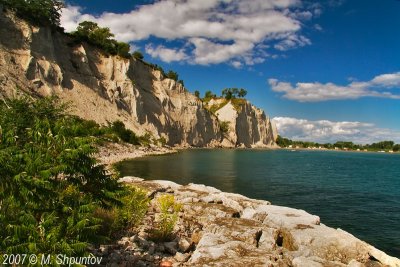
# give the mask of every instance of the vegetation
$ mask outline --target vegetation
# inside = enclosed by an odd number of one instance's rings
[[[247,91],[245,89],[241,88],[226,88],[222,90],[222,97],[225,97],[225,99],[230,100],[236,98],[236,97],[243,98],[247,95]]]
[[[55,99],[43,99],[36,101],[26,98],[8,100],[0,105],[0,226],[2,230],[0,234],[0,251],[8,253],[61,253],[75,256],[84,254],[89,243],[98,241],[101,236],[99,232],[101,221],[93,216],[93,212],[100,207],[108,209],[121,204],[117,197],[122,193],[123,189],[116,180],[106,173],[103,166],[98,164],[92,156],[95,151],[92,137],[80,136],[79,131],[79,121],[66,115],[64,107],[56,103]]]
[[[218,103],[211,105],[208,109],[211,113],[215,114],[216,112],[217,111],[223,107],[228,103],[228,101],[224,99],[225,100],[220,101],[220,103]]]
[[[205,94],[204,98],[207,99],[215,98],[216,96],[216,95],[212,93],[213,92],[209,90],[205,92]]]
[[[141,60],[145,59],[144,58],[143,54],[139,51],[134,51],[132,54],[132,56],[136,59]]]
[[[84,21],[79,24],[76,31],[72,33],[72,34],[76,42],[86,42],[103,50],[107,53],[114,55],[118,55],[125,58],[130,58],[131,56],[129,52],[130,50],[130,45],[126,43],[116,41],[114,38],[113,40],[114,34],[111,33],[109,28],[105,28],[99,27],[97,23],[92,22],[88,21]]]
[[[282,147],[286,147],[293,146],[291,147],[310,148],[315,147],[319,148],[320,147],[327,149],[353,150],[381,151],[391,151],[398,152],[400,149],[400,144],[396,144],[392,141],[382,141],[377,143],[361,145],[362,144],[354,144],[353,142],[345,141],[339,141],[333,144],[327,143],[322,144],[313,142],[301,141],[294,141],[287,138],[284,138],[278,135],[276,143]]]
[[[228,133],[229,129],[229,123],[230,125],[229,121],[224,121],[220,122],[220,129],[223,134],[224,134]]]
[[[111,132],[116,134],[122,141],[133,144],[134,145],[140,145],[140,141],[139,139],[134,132],[128,129],[126,129],[124,123],[120,121],[114,121],[109,127],[109,128]]]
[[[200,98],[200,93],[197,89],[194,93],[194,95],[198,98]]]
[[[176,223],[178,218],[178,214],[182,208],[182,204],[176,202],[173,195],[169,195],[165,194],[157,198],[157,205],[160,211],[158,218],[157,227],[152,231],[151,235],[152,239],[159,241],[167,241],[173,239],[174,229]]]
[[[167,73],[166,72],[166,77],[175,81],[178,81],[178,77],[179,77],[178,73],[171,70]]]
[[[60,27],[60,11],[63,6],[63,1],[57,0],[0,0],[0,5],[3,5],[7,9],[9,9],[15,12],[17,16],[28,21],[34,25],[45,26]]]

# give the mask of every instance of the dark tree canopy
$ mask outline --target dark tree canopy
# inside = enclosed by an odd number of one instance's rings
[[[139,51],[134,51],[132,54],[133,57],[140,60],[143,60],[144,58],[143,54]]]
[[[170,70],[166,75],[166,77],[173,80],[178,81],[178,78],[179,76],[177,72]]]
[[[113,40],[114,34],[111,33],[109,28],[102,28],[96,23],[88,21],[84,21],[79,24],[76,31],[71,34],[75,39],[75,40],[79,42],[84,41],[102,49],[106,52],[112,55],[118,55],[122,57],[128,58],[131,56],[129,52],[130,50],[130,45],[126,43],[116,41],[114,38]]]
[[[200,93],[197,89],[194,93],[194,94],[198,99],[200,97]]]
[[[14,11],[20,17],[27,20],[36,25],[45,26],[54,26],[56,27],[60,26],[60,12],[62,7],[64,6],[63,1],[57,0],[0,0],[0,4],[1,4],[6,8]]]

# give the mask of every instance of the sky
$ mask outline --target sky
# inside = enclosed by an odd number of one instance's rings
[[[400,0],[326,0],[322,1],[290,0],[140,0],[66,0],[66,6],[62,13],[61,24],[68,31],[73,31],[79,22],[86,20],[96,21],[101,27],[109,27],[117,40],[130,43],[132,51],[139,50],[144,54],[145,60],[160,65],[166,70],[176,70],[189,91],[199,90],[202,96],[207,89],[219,94],[223,88],[232,87],[245,88],[248,92],[247,99],[262,109],[275,120],[280,135],[293,139],[321,142],[352,141],[356,143],[370,143],[390,139],[400,144]]]

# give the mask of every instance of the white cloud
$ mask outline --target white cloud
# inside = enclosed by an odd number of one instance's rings
[[[186,60],[188,57],[183,49],[176,50],[174,49],[167,48],[161,45],[159,45],[155,47],[152,45],[146,45],[145,49],[146,53],[150,55],[155,58],[158,58],[165,62],[180,61]]]
[[[331,100],[352,99],[357,99],[363,97],[376,97],[396,99],[400,99],[400,95],[399,93],[387,91],[387,89],[400,88],[400,72],[397,73],[385,74],[380,75],[367,82],[359,82],[355,81],[343,86],[332,83],[326,83],[324,84],[316,82],[310,83],[298,83],[294,86],[290,83],[278,81],[277,79],[269,79],[268,82],[272,90],[279,93],[283,93],[284,98],[301,102],[315,102]]]
[[[260,58],[265,59],[269,53],[265,53],[265,44],[272,41],[281,43],[277,48],[281,50],[303,46],[311,43],[306,37],[301,35],[302,20],[308,20],[313,17],[313,13],[309,11],[301,4],[300,0],[165,0],[140,6],[136,9],[126,13],[120,14],[106,12],[96,17],[85,13],[82,8],[75,6],[67,6],[62,12],[61,25],[68,31],[73,31],[79,23],[85,20],[90,20],[96,22],[103,27],[109,27],[119,41],[133,42],[147,39],[152,36],[168,40],[187,40],[182,43],[186,50],[188,43],[191,48],[186,53],[185,61],[202,65],[217,64],[223,62],[239,62],[244,65],[255,64],[261,62]],[[182,47],[163,48],[181,52]],[[169,56],[163,57],[171,61]],[[162,58],[157,52],[158,57]]]
[[[334,143],[338,141],[351,141],[355,143],[361,143],[363,144],[377,142],[385,140],[391,140],[400,143],[400,131],[376,127],[375,124],[359,122],[349,122],[345,121],[341,122],[335,122],[327,120],[322,120],[312,121],[287,117],[278,117],[274,118],[280,135],[294,140],[307,141],[311,141],[323,143],[329,142]]]

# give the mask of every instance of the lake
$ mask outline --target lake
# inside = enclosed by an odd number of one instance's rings
[[[393,256],[400,257],[400,154],[394,154],[321,151],[256,150],[186,150],[176,154],[140,158],[120,163],[117,167],[123,176],[131,175],[149,179],[171,180],[180,184],[194,183],[210,185],[224,191],[238,193],[251,198],[268,200],[273,204],[303,209],[310,213],[320,216],[322,223],[335,228],[341,228],[349,232]]]

